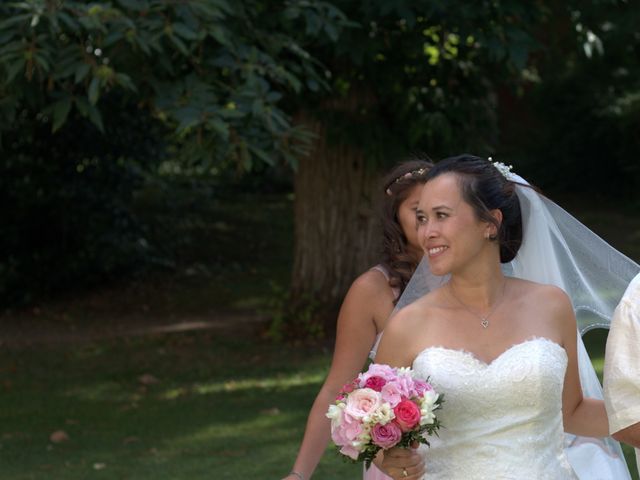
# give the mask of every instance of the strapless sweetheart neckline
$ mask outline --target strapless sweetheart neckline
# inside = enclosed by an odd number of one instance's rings
[[[488,362],[482,359],[474,353],[465,349],[459,349],[436,345],[427,347],[418,353],[418,354],[414,360],[414,364],[418,358],[429,351],[434,350],[438,350],[460,354],[461,356],[469,358],[481,365],[487,368],[491,367],[495,363],[500,361],[503,357],[508,356],[509,353],[533,343],[540,341],[549,343],[562,350],[566,356],[566,352],[562,346],[556,342],[545,337],[533,337],[512,345],[506,349],[497,356]]]

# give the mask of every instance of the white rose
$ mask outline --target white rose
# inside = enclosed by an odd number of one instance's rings
[[[431,410],[423,409],[421,409],[421,413],[420,424],[421,426],[428,425],[432,424],[435,420],[435,416]]]
[[[336,405],[334,404],[330,405],[326,415],[327,418],[331,419],[333,425],[338,427],[341,423],[342,415],[342,411],[344,407],[343,403]]]
[[[433,408],[438,399],[438,395],[432,390],[426,390],[423,392],[422,399],[422,406],[426,407]]]
[[[389,403],[385,402],[371,415],[371,420],[370,424],[374,425],[377,424],[385,425],[395,418],[395,414]]]

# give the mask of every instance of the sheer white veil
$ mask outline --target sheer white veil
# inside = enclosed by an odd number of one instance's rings
[[[631,280],[639,273],[640,267],[635,262],[616,250],[560,207],[528,186],[528,182],[515,174],[509,173],[507,178],[515,183],[523,218],[523,242],[514,260],[503,266],[504,274],[541,283],[556,285],[565,291],[571,298],[578,321],[578,357],[581,383],[585,397],[603,398],[602,389],[580,335],[595,327],[608,328],[615,308]],[[573,468],[580,480],[613,479],[631,479],[630,475],[619,444],[610,437],[603,439],[582,437],[566,434],[565,448]],[[446,282],[446,277],[435,277],[430,273],[427,261],[423,259],[399,300],[394,312]]]

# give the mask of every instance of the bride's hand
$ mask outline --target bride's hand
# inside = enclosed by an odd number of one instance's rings
[[[387,475],[391,477],[395,480],[416,480],[421,479],[425,472],[424,458],[418,452],[416,448],[392,448],[385,451],[383,459],[380,465],[380,469]]]

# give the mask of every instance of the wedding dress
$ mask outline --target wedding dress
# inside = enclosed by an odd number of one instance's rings
[[[437,436],[429,437],[431,447],[421,446],[426,459],[426,479],[459,480],[510,479],[563,480],[576,478],[565,454],[562,415],[562,389],[567,362],[566,352],[560,345],[548,339],[536,337],[514,345],[488,364],[466,351],[439,347],[428,347],[414,359],[413,367],[418,377],[429,380],[436,390],[445,394],[445,404],[438,414],[442,424]]]
[[[442,478],[549,479],[574,478],[564,465],[567,458],[577,478],[581,480],[630,480],[630,475],[619,444],[610,437],[599,439],[565,434],[560,436],[565,452],[558,450],[556,435],[547,437],[548,443],[538,441],[544,433],[561,425],[561,400],[562,383],[555,384],[552,376],[566,370],[566,357],[556,364],[560,354],[559,346],[538,340],[513,346],[487,366],[469,353],[441,348],[430,348],[423,351],[413,364],[420,374],[429,379],[446,394],[446,402],[439,414],[444,426],[427,453],[427,479]],[[627,286],[640,270],[637,264],[610,246],[560,207],[531,188],[523,178],[511,173],[507,177],[515,182],[523,217],[524,241],[515,259],[502,267],[505,275],[560,287],[571,298],[578,322],[577,341],[579,374],[584,396],[603,399],[602,389],[580,335],[596,327],[608,328],[615,308]],[[423,259],[396,305],[395,312],[445,283],[449,278],[431,276],[427,260]],[[508,470],[512,468],[531,468],[531,474],[512,475]],[[525,400],[532,402],[528,410],[530,422],[526,423],[525,409],[520,403]],[[548,458],[550,466],[542,473],[534,473],[545,464],[537,458]],[[530,367],[532,376],[520,379],[516,373]],[[534,346],[543,345],[536,365]],[[549,415],[552,402],[557,410],[557,418]],[[466,422],[475,427],[462,432]],[[460,456],[452,445],[466,453]],[[543,352],[555,361],[544,360]],[[471,448],[472,440],[477,441],[477,448]],[[531,396],[536,387],[540,389],[536,396]],[[484,447],[481,441],[485,437],[488,441]],[[447,468],[455,473],[444,474]],[[522,416],[513,418],[514,412]],[[444,460],[438,458],[442,451]]]

